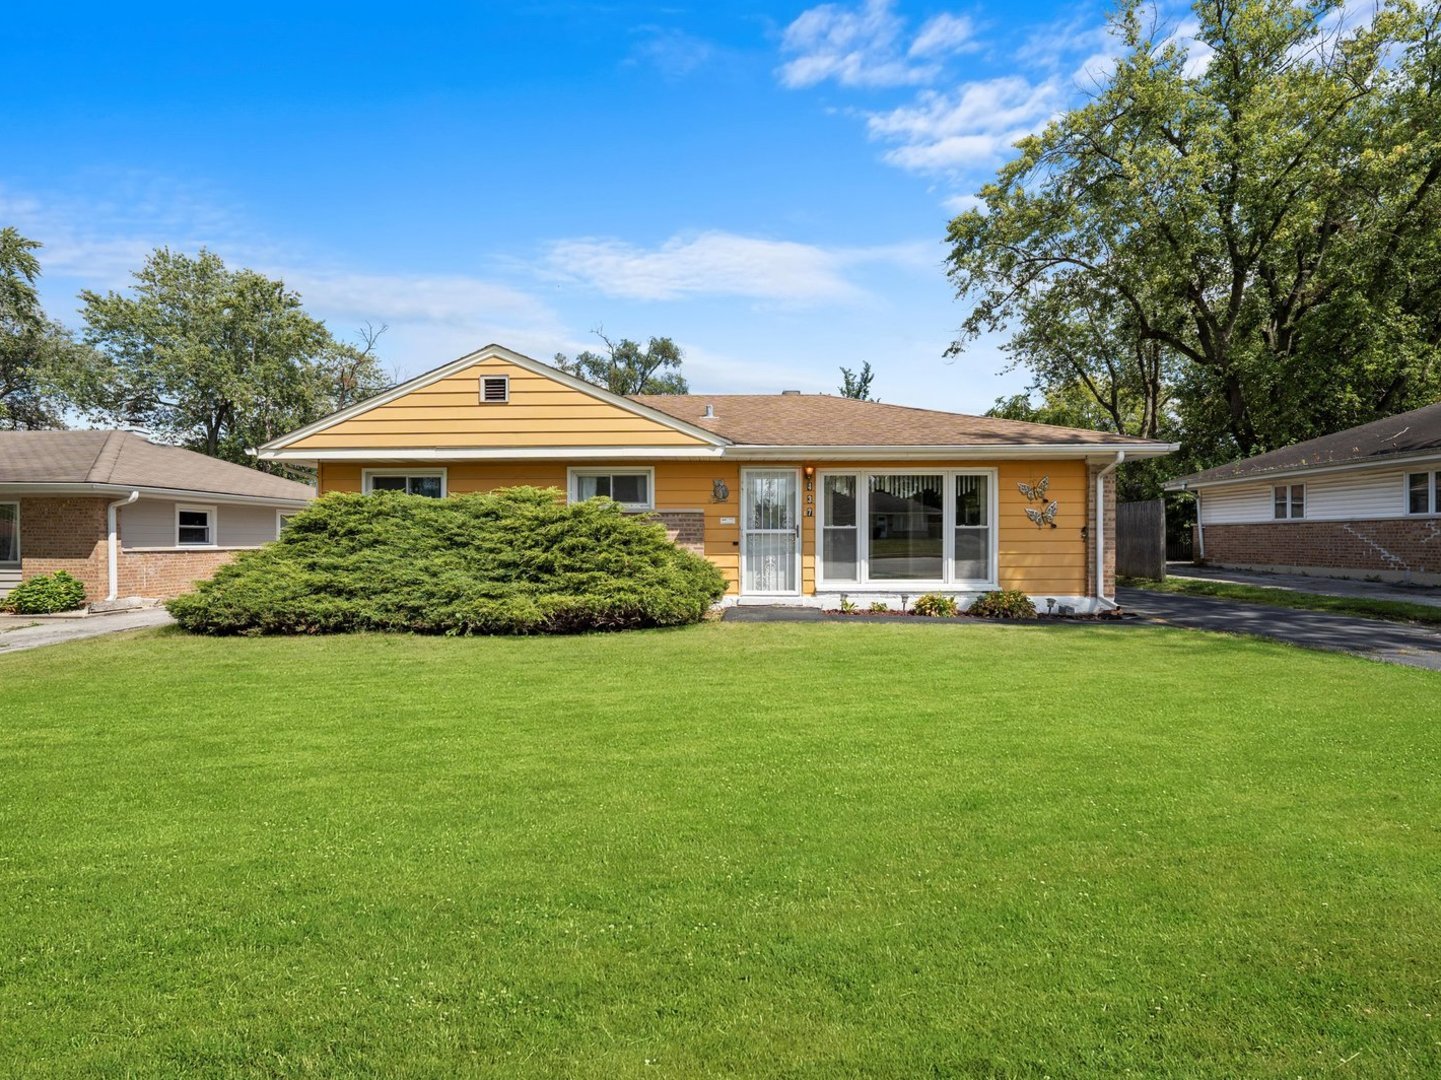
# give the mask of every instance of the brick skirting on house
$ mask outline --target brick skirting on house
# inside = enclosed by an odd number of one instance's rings
[[[87,601],[103,600],[109,592],[107,499],[90,497],[37,496],[20,498],[21,580],[65,570],[84,584]],[[190,590],[196,581],[210,577],[218,567],[233,559],[238,549],[170,550],[128,550],[122,547],[118,554],[118,596],[168,599]]]
[[[1205,525],[1203,531],[1204,563],[1219,565],[1330,569],[1405,578],[1411,575],[1441,575],[1441,518],[1429,518],[1338,521],[1285,521],[1265,523]]]
[[[672,542],[697,554],[704,556],[705,515],[703,511],[658,511],[650,515],[662,524]]]

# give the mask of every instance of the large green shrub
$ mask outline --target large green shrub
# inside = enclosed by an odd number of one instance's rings
[[[87,603],[84,584],[65,571],[61,570],[49,575],[41,575],[24,582],[11,591],[0,606],[20,614],[49,614],[79,609]]]
[[[387,492],[370,495],[337,494],[324,497],[289,521],[280,539],[221,568],[211,580],[166,605],[184,629],[213,634],[321,633],[374,630],[459,634],[563,633],[695,623],[724,592],[724,578],[708,560],[675,546],[656,522],[626,514],[610,499],[563,505],[557,491],[523,487],[438,500]]]

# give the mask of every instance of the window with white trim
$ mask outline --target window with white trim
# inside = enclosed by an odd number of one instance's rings
[[[494,404],[507,403],[509,399],[508,386],[510,377],[503,375],[498,376],[481,376],[479,382],[479,401],[483,404]]]
[[[0,502],[0,565],[18,565],[20,560],[20,530],[19,502]]]
[[[277,511],[277,538],[284,532],[291,519],[297,515],[300,511]]]
[[[570,500],[576,502],[598,497],[608,497],[619,503],[627,510],[640,511],[653,509],[653,469],[571,469],[570,474]]]
[[[1441,513],[1441,471],[1433,472],[1409,473],[1407,477],[1407,514],[1432,514]]]
[[[992,470],[946,470],[908,473],[868,472],[821,473],[818,570],[822,585],[924,583],[928,585],[972,586],[993,583],[996,552],[994,521],[995,478]]]
[[[199,547],[215,546],[216,524],[216,508],[212,506],[204,506],[176,504],[176,545],[182,547],[192,546]]]
[[[366,493],[392,491],[425,497],[440,498],[445,495],[445,472],[441,470],[398,470],[367,470],[364,475]]]
[[[1299,485],[1278,485],[1273,488],[1274,520],[1299,519],[1304,518],[1305,494],[1305,486]]]

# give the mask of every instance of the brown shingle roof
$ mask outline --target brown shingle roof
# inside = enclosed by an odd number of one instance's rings
[[[845,447],[850,446],[924,446],[1129,445],[1156,447],[1156,442],[1102,432],[893,405],[820,394],[724,395],[635,395],[632,400],[703,428],[739,444]],[[714,419],[704,417],[706,405],[714,406]]]
[[[1373,461],[1380,464],[1389,458],[1441,449],[1441,401],[1412,411],[1251,457],[1171,481],[1166,486],[1172,489],[1274,474]]]
[[[177,447],[153,443],[131,432],[89,430],[81,431],[0,432],[0,484],[103,484],[121,487],[163,488],[200,493],[289,501],[313,498],[314,490],[308,486]]]

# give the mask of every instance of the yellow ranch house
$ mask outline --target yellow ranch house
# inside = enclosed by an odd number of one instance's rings
[[[558,488],[571,501],[603,496],[660,521],[676,541],[712,559],[729,580],[727,602],[836,606],[843,595],[862,605],[880,601],[896,607],[929,591],[954,595],[964,601],[996,588],[1023,590],[1045,610],[1047,600],[1085,612],[1114,606],[1114,469],[1123,461],[1167,454],[1173,445],[1100,432],[988,418],[817,394],[618,395],[498,345],[490,345],[259,448],[261,459],[314,465],[321,493],[392,490],[436,498],[522,484]]]

